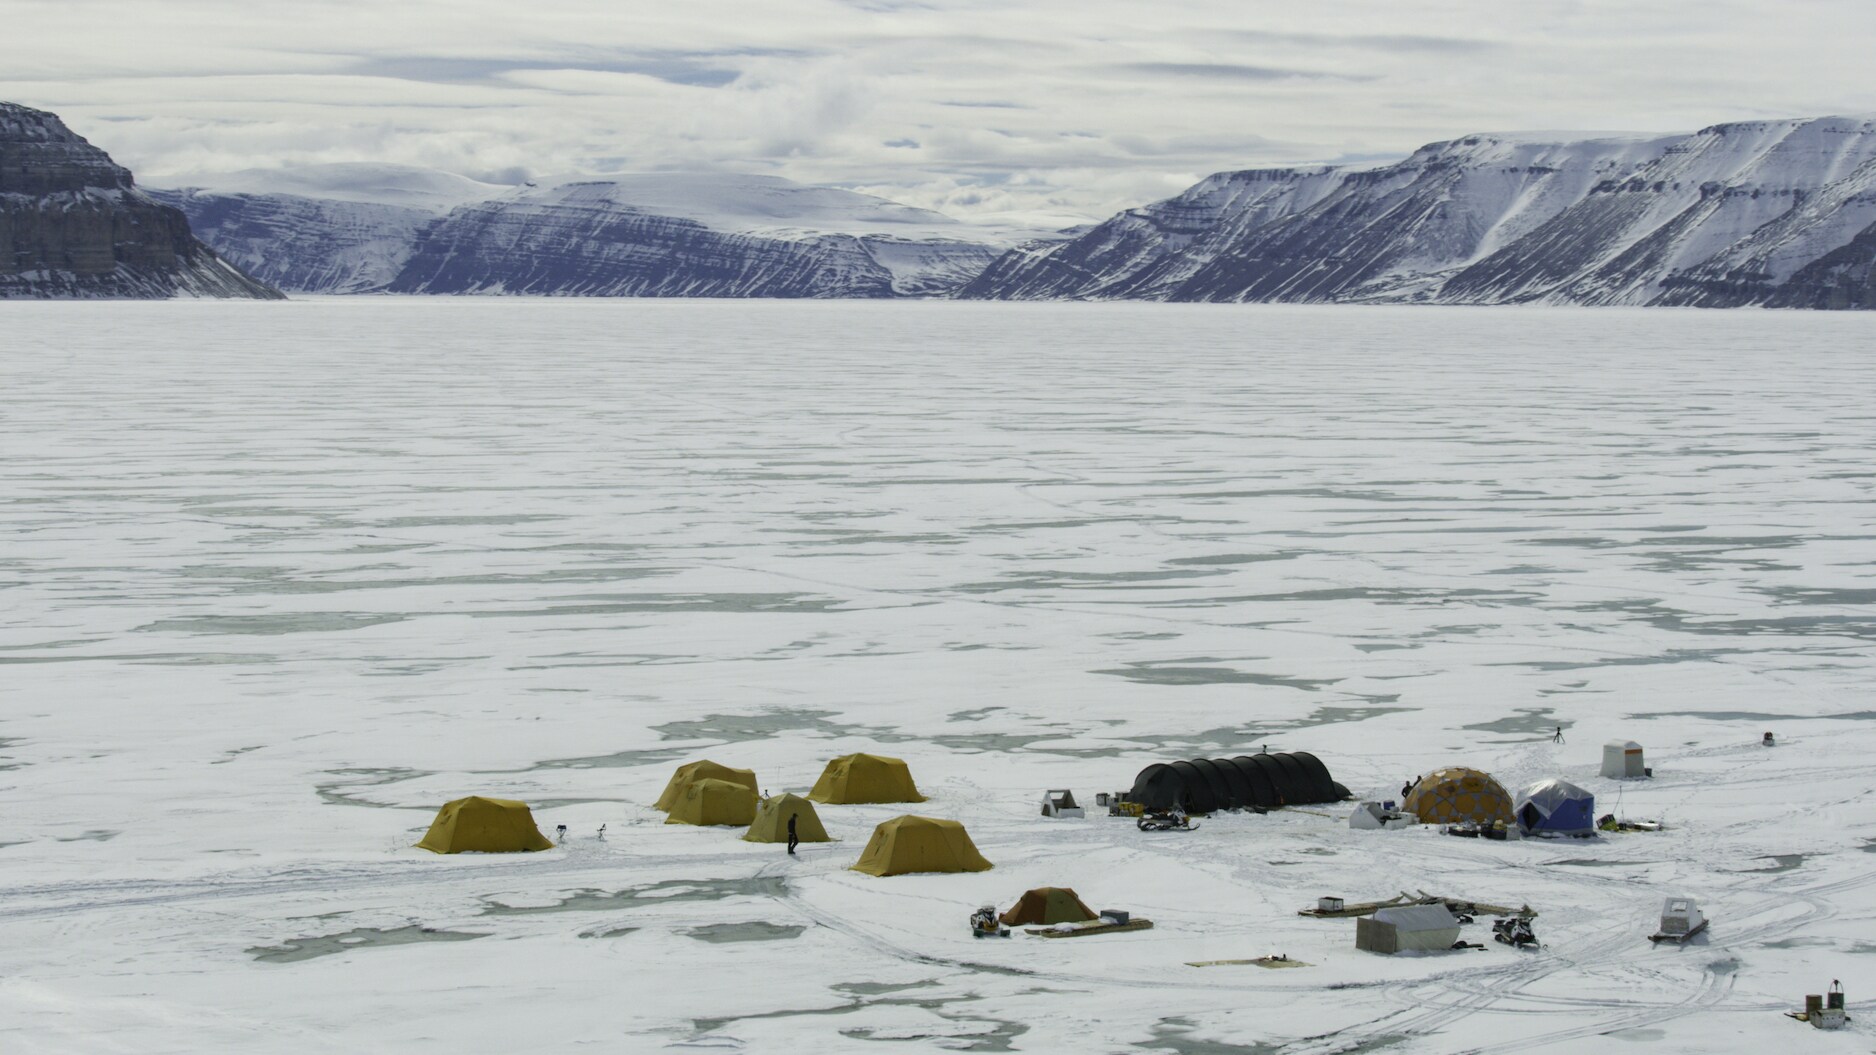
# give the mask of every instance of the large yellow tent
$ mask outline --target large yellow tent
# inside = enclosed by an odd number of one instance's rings
[[[926,872],[973,872],[989,870],[994,866],[978,852],[961,822],[906,814],[879,824],[852,870],[878,876]]]
[[[540,833],[527,804],[519,801],[472,796],[450,801],[440,808],[428,832],[416,846],[438,853],[539,851],[552,848],[553,844]]]
[[[906,764],[902,759],[862,753],[858,753],[830,760],[808,796],[812,800],[833,804],[906,803],[927,801],[917,788]]]
[[[758,787],[755,775],[752,770],[727,767],[708,760],[704,760],[687,764],[678,768],[655,804],[655,809],[669,812],[682,796],[685,786],[696,780],[713,779],[743,785],[754,794]]]
[[[755,792],[740,784],[709,778],[690,781],[685,787],[681,796],[668,813],[666,824],[721,825],[748,825],[755,819],[757,797]]]
[[[818,817],[812,802],[795,794],[785,793],[759,801],[755,818],[744,837],[745,841],[769,843],[785,843],[788,838],[788,821],[792,815],[796,820],[796,834],[799,842],[814,843],[832,841]]]
[[[1467,768],[1455,767],[1435,771],[1420,778],[1407,795],[1403,806],[1404,810],[1414,813],[1421,822],[1434,824],[1514,822],[1513,798],[1490,774]]]
[[[1023,895],[1016,904],[999,917],[1004,925],[1045,925],[1069,922],[1083,922],[1095,920],[1098,915],[1084,903],[1072,889],[1045,887],[1030,890]]]

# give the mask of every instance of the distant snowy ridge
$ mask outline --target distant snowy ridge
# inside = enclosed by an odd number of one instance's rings
[[[52,113],[0,102],[0,298],[90,298],[143,299],[182,296],[278,299],[281,294],[221,259],[192,234],[185,215],[138,190],[130,172],[67,127]]]
[[[822,234],[883,235],[905,238],[962,238],[969,227],[943,214],[844,189],[799,184],[779,177],[704,173],[657,173],[599,177],[515,190],[506,200],[544,207],[555,205],[626,208],[665,216],[691,219],[720,232],[780,237],[809,237]]]
[[[1870,308],[1876,299],[1876,120],[1854,116],[1720,124],[1690,135],[1478,135],[1427,145],[1399,162],[1365,167],[1308,166],[1218,173],[1170,199],[1126,211],[1083,230],[1052,235],[973,226],[935,212],[844,189],[801,185],[777,177],[702,173],[637,174],[505,187],[399,165],[330,165],[228,174],[160,197],[184,210],[202,238],[231,261],[265,280],[294,291],[598,296],[1054,299],[1205,301],[1524,303]]]
[[[965,287],[960,296],[987,299],[1138,299],[1180,301],[1394,302],[1751,305],[1876,308],[1876,120],[1831,117],[1718,125],[1688,136],[1555,139],[1483,134],[1426,146],[1399,163],[1368,168],[1293,168],[1219,173],[1173,198],[1121,213],[1074,239],[1012,249]]]
[[[315,163],[282,168],[258,168],[219,173],[197,174],[179,181],[188,190],[216,195],[282,195],[350,203],[401,207],[441,213],[458,205],[499,196],[513,189],[507,185],[486,183],[451,173],[414,166],[384,163]]]
[[[184,190],[152,190],[151,197],[184,211],[197,234],[225,258],[256,277],[286,291],[308,293],[359,293],[382,289],[400,273],[422,231],[437,221],[439,213],[430,208],[358,202],[285,194],[228,193],[191,188]]]
[[[249,270],[289,290],[322,293],[390,292],[613,296],[781,297],[895,297],[948,295],[981,272],[1014,238],[981,231],[942,214],[839,188],[812,187],[773,177],[708,174],[631,175],[505,188],[399,166],[315,166],[308,170],[254,171],[204,179],[204,186],[156,193],[188,214],[206,241]]]

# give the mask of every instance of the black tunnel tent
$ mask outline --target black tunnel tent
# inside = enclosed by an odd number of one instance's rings
[[[1149,809],[1181,808],[1196,813],[1249,807],[1274,808],[1279,806],[1340,801],[1349,797],[1347,790],[1333,780],[1325,765],[1312,753],[1297,752],[1182,761],[1150,765],[1140,772],[1127,799]]]

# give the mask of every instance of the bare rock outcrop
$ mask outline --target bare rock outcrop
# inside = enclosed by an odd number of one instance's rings
[[[135,187],[131,173],[69,129],[53,114],[14,104],[0,102],[0,298],[103,298],[144,299],[186,296],[280,299],[284,295],[228,264],[192,235],[186,218],[179,210],[156,202]]]

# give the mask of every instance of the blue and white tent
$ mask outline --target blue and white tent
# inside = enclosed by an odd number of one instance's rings
[[[1533,784],[1518,796],[1515,811],[1520,827],[1527,833],[1547,833],[1570,834],[1587,833],[1594,830],[1594,797],[1592,793],[1561,779],[1547,779]]]

